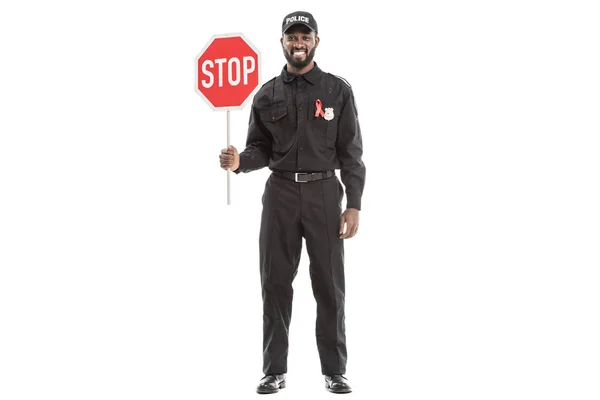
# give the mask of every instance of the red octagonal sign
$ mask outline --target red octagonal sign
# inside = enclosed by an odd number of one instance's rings
[[[248,100],[259,87],[260,77],[259,51],[240,33],[213,36],[197,58],[196,90],[207,102],[213,109],[226,110],[243,108]]]

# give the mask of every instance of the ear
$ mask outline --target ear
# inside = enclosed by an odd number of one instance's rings
[[[283,35],[280,39],[280,43],[283,47]]]
[[[315,39],[315,48],[318,47],[320,41],[320,37],[318,36],[316,36]]]

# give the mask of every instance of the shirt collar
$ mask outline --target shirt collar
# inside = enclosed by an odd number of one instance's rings
[[[299,77],[303,77],[307,81],[313,85],[315,83],[322,72],[318,66],[315,61],[312,69],[306,73],[302,75],[298,75],[288,72],[286,64],[282,70],[281,76],[284,82],[288,83]]]

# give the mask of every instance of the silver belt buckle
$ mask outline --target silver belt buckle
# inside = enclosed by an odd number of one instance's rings
[[[305,183],[308,181],[302,181],[298,180],[298,175],[300,174],[307,175],[304,173],[300,173],[296,172],[295,175],[295,182],[301,182]]]

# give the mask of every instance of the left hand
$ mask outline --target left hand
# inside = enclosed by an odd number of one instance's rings
[[[339,228],[340,239],[344,239],[351,238],[355,236],[357,232],[359,224],[359,210],[354,208],[347,208],[341,216],[340,229]],[[344,227],[346,228],[344,231]]]

